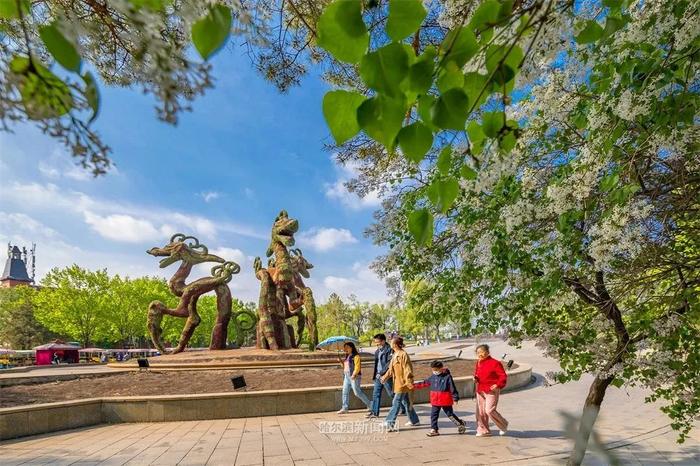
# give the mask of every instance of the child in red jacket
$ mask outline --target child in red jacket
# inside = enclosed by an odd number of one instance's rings
[[[463,434],[466,430],[465,422],[456,416],[452,408],[453,402],[457,403],[459,399],[459,395],[455,384],[450,372],[447,368],[443,368],[442,362],[438,361],[432,361],[431,366],[433,373],[430,377],[420,382],[414,383],[414,389],[430,387],[431,419],[431,431],[426,434],[428,437],[439,436],[438,423],[438,419],[441,408],[451,421],[458,426],[458,433]]]
[[[500,430],[499,435],[505,435],[507,431],[508,421],[497,411],[497,407],[500,390],[506,386],[507,376],[505,371],[501,362],[490,357],[489,346],[485,344],[477,345],[476,351],[478,359],[475,369],[474,375],[476,396],[477,403],[476,407],[477,429],[476,436],[490,436],[489,419],[493,421]]]

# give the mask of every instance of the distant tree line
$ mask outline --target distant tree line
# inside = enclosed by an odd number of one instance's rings
[[[29,349],[55,338],[79,342],[85,347],[97,346],[108,348],[141,347],[150,345],[146,325],[146,317],[149,303],[157,299],[173,307],[177,302],[164,279],[155,277],[131,278],[108,274],[106,270],[91,271],[74,265],[63,269],[53,268],[41,281],[39,288],[24,286],[0,289],[0,343],[16,349]],[[215,296],[203,296],[198,303],[202,320],[191,340],[192,346],[206,346],[213,328],[216,312]],[[185,321],[181,319],[164,319],[164,341],[177,343]],[[233,309],[255,309],[255,304],[233,299]],[[229,342],[236,339],[234,326],[229,326]],[[243,339],[248,342],[254,341],[254,335],[252,331]]]
[[[164,279],[156,277],[131,278],[108,274],[106,270],[92,271],[73,265],[62,269],[54,268],[42,279],[38,288],[23,286],[0,289],[0,344],[15,349],[30,349],[56,338],[79,342],[84,347],[120,348],[149,346],[150,342],[146,327],[147,308],[152,301],[158,300],[174,307],[177,303]],[[422,297],[430,289],[423,281],[407,286],[403,301],[380,304],[359,301],[354,294],[344,299],[334,293],[317,309],[319,337],[323,339],[335,335],[355,336],[363,343],[370,343],[374,334],[396,332],[412,340],[423,338],[435,339],[453,335],[464,335],[469,329],[459,319],[459,310],[446,311],[444,306],[434,306]],[[197,303],[202,320],[191,340],[191,346],[207,346],[216,316],[216,296],[204,295]],[[184,324],[184,319],[165,318],[163,322],[164,341],[174,344],[178,341]],[[250,302],[246,303],[234,298],[233,303],[234,310],[247,309],[256,312],[257,304]],[[243,336],[246,345],[255,345],[255,330],[250,330]],[[228,341],[236,341],[235,327],[230,324]]]

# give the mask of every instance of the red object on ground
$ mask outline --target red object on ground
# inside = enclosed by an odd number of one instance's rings
[[[55,355],[59,358],[60,362],[65,363],[79,363],[79,353],[80,347],[61,343],[55,342],[39,346],[34,348],[36,352],[36,365],[50,365]]]

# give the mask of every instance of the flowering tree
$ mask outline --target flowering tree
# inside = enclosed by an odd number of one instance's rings
[[[423,294],[425,301],[439,309],[460,305],[466,323],[474,318],[483,329],[508,329],[514,341],[533,336],[546,353],[559,358],[563,370],[554,376],[561,381],[577,379],[584,373],[594,373],[571,463],[580,464],[594,422],[608,386],[639,385],[650,388],[649,400],[665,399],[664,409],[683,440],[700,409],[700,368],[698,206],[700,132],[698,128],[700,21],[697,2],[652,0],[444,2],[436,7],[440,27],[431,22],[436,15],[417,0],[389,1],[388,5],[341,0],[327,6],[317,24],[318,45],[356,71],[362,83],[329,92],[323,100],[324,115],[344,158],[364,166],[353,186],[360,193],[381,189],[387,197],[371,235],[391,250],[375,264],[383,274],[399,270],[404,280],[430,279],[432,293]]]
[[[189,102],[212,86],[211,67],[206,60],[225,44],[231,32],[249,37],[252,7],[248,9],[237,0],[203,1],[173,0],[82,0],[78,1],[0,0],[0,126],[1,130],[11,130],[11,124],[31,120],[46,133],[60,140],[83,166],[97,175],[105,172],[110,167],[109,148],[91,126],[100,108],[99,81],[109,86],[136,87],[156,96],[158,118],[176,124],[179,112],[188,108]],[[190,45],[196,49],[197,55],[192,54]]]

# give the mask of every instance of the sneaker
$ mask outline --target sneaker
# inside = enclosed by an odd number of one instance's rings
[[[374,412],[368,412],[367,414],[366,412],[365,418],[370,419],[374,418],[378,418],[378,415],[373,413]]]
[[[440,435],[438,430],[432,429],[427,433],[426,432],[426,436],[431,437],[438,436]]]
[[[500,430],[499,433],[500,436],[502,436],[506,435],[507,431],[508,430]]]
[[[341,409],[335,414],[347,414],[349,410]]]
[[[487,437],[492,435],[489,433],[476,433],[475,437]]]
[[[409,421],[405,423],[405,426],[409,427],[414,426],[418,426],[419,424],[419,422],[413,423],[410,421]]]
[[[465,425],[462,425],[458,426],[458,432],[459,434],[463,434],[465,433],[467,429]]]

